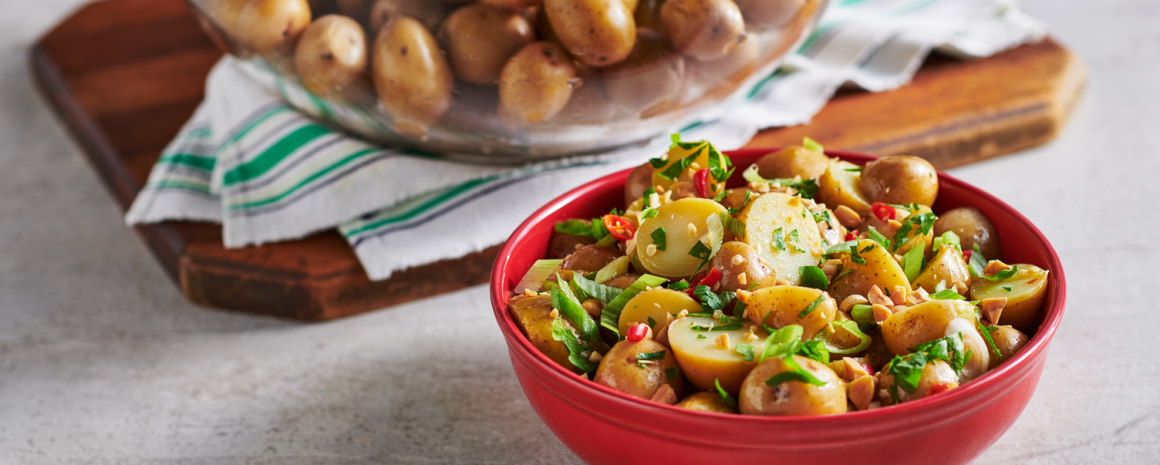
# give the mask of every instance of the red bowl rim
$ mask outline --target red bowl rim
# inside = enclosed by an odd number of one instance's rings
[[[1006,203],[974,186],[939,171],[940,184],[949,184],[994,205],[1008,214],[1045,249],[1051,280],[1047,302],[1051,302],[1036,333],[1025,347],[1015,357],[967,384],[939,395],[885,408],[823,416],[769,416],[728,414],[689,410],[633,397],[579,377],[550,359],[534,347],[516,326],[507,309],[507,300],[512,291],[504,285],[505,267],[521,239],[529,230],[560,207],[584,197],[599,186],[628,175],[630,168],[591,181],[556,198],[538,210],[519,226],[500,250],[491,274],[490,291],[493,310],[498,324],[512,350],[519,350],[537,361],[541,369],[551,370],[608,396],[610,401],[630,402],[641,406],[690,416],[771,425],[807,425],[821,427],[853,419],[886,421],[911,415],[918,411],[935,410],[942,406],[960,401],[975,392],[989,389],[1002,382],[1009,372],[1018,370],[1025,361],[1038,356],[1046,350],[1062,319],[1066,298],[1066,281],[1062,265],[1056,252],[1045,236],[1023,215]],[[858,153],[826,150],[826,154],[861,166],[879,157]],[[731,157],[745,157],[773,152],[779,148],[756,148],[724,152]]]

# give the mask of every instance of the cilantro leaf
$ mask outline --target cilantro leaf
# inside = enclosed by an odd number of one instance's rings
[[[825,274],[820,267],[814,266],[800,266],[801,282],[801,286],[819,289],[825,291],[829,285],[829,281]]]
[[[667,233],[665,227],[660,227],[653,231],[650,236],[655,246],[657,251],[665,251],[667,246]]]
[[[844,252],[849,252],[857,246],[858,242],[857,240],[852,240],[850,241],[844,242],[833,246],[826,250],[826,254],[832,254]]]
[[[784,229],[780,227],[774,231],[772,247],[778,250],[785,251],[787,250],[785,239]]]
[[[857,264],[864,265],[867,263],[865,258],[861,257],[857,249],[857,244],[854,245],[849,248],[850,254],[850,258],[852,262]],[[863,250],[864,253],[867,250]]]
[[[923,213],[909,216],[899,228],[895,234],[892,241],[893,245],[892,251],[897,249],[904,244],[907,238],[916,227],[918,232],[924,235],[930,233],[938,217],[932,213]]]
[[[784,382],[795,381],[812,384],[818,386],[822,386],[826,384],[808,372],[803,369],[793,360],[792,356],[786,356],[784,360],[789,370],[777,374],[767,380],[766,384],[770,386],[776,386]]]
[[[666,287],[671,290],[682,291],[688,290],[689,286],[689,281],[682,280],[670,284]]]
[[[744,356],[745,361],[749,362],[754,360],[755,356],[754,349],[751,344],[743,343],[738,343],[735,349],[736,352]]]
[[[649,326],[650,327],[655,327],[657,323],[653,317],[649,316],[648,318],[647,316],[647,323]]]
[[[588,222],[577,219],[570,219],[566,221],[556,223],[555,227],[555,231],[560,233],[591,238],[598,240],[602,239],[610,235],[600,219],[593,219]]]
[[[793,229],[788,236],[788,238],[791,242],[789,243],[793,246],[796,253],[803,253],[805,252],[800,245],[801,244],[801,240],[797,229]]]
[[[780,178],[776,179],[766,179],[760,176],[757,165],[752,165],[742,173],[745,181],[770,184],[777,184],[786,187],[790,187],[798,190],[803,199],[813,199],[819,189],[817,182],[812,179],[801,180]]]
[[[712,251],[710,247],[706,246],[703,242],[697,241],[692,248],[688,251],[688,255],[700,259],[705,260],[709,259]]]
[[[636,355],[636,360],[660,360],[665,358],[667,351],[663,350],[657,352],[647,353],[640,353]]]
[[[823,302],[825,301],[826,295],[823,291],[816,300],[815,300],[808,306],[805,309],[798,313],[797,317],[800,319],[807,317],[811,313]]]
[[[670,181],[675,179],[686,169],[705,151],[706,147],[703,145],[690,155],[677,161],[664,170],[657,172],[660,176]]]
[[[568,359],[572,364],[586,373],[591,374],[595,372],[597,365],[590,361],[586,358],[579,354],[570,354]]]
[[[905,357],[901,357],[896,355],[889,365],[887,373],[894,377],[894,384],[909,393],[913,393],[917,389],[917,385],[927,362],[926,354],[922,352],[916,352]]]

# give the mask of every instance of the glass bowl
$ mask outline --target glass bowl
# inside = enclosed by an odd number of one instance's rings
[[[699,121],[711,120],[745,97],[813,29],[829,0],[270,0],[188,0],[204,29],[219,46],[247,62],[249,72],[269,74],[263,78],[292,105],[321,120],[378,143],[487,162],[515,162],[577,154],[602,152],[645,141]]]

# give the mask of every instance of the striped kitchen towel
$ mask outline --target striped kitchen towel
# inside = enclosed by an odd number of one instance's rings
[[[371,279],[386,279],[396,271],[470,253],[502,242],[520,222],[546,201],[597,176],[630,167],[663,153],[669,144],[667,134],[647,144],[609,153],[515,166],[485,166],[457,162],[430,154],[375,146],[350,133],[333,130],[333,122],[363,135],[383,128],[378,119],[351,107],[326,102],[274,73],[261,61],[243,61],[226,57],[214,68],[207,83],[206,99],[162,155],[125,219],[130,225],[175,220],[221,222],[226,247],[240,247],[299,238],[322,230],[337,229],[351,244]],[[1045,36],[1045,26],[1019,11],[1015,2],[1006,0],[834,0],[818,27],[776,72],[755,76],[724,111],[681,123],[672,129],[684,131],[686,140],[709,139],[724,150],[740,147],[761,128],[807,122],[843,84],[879,91],[905,84],[932,48],[965,57],[985,56]]]

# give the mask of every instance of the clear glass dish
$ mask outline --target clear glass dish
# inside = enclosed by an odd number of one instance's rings
[[[723,112],[774,71],[783,57],[811,32],[829,0],[188,0],[205,30],[226,51],[249,62],[251,72],[269,73],[267,81],[292,105],[328,123],[379,143],[488,163],[509,163],[610,150],[645,141],[699,120],[709,120]]]

